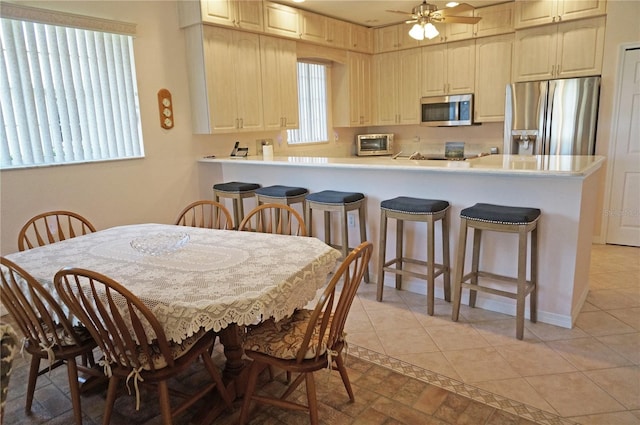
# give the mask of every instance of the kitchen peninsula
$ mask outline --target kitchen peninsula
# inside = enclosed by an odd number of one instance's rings
[[[446,200],[451,204],[450,217],[451,262],[454,266],[461,209],[479,202],[540,208],[542,212],[539,227],[538,321],[571,328],[587,296],[589,265],[597,196],[604,156],[541,156],[491,155],[462,161],[393,159],[389,157],[347,157],[339,158],[317,157],[274,157],[267,160],[257,156],[243,159],[205,158],[199,160],[201,187],[210,191],[213,184],[222,181],[256,182],[264,186],[276,184],[303,186],[313,192],[327,189],[360,192],[367,196],[367,238],[377,245],[379,238],[380,201],[398,196],[408,196]],[[486,233],[480,266],[505,274],[516,276],[516,260],[510,253],[516,252],[517,240],[509,234]],[[408,223],[412,231],[406,242],[406,255],[425,259],[425,226]],[[514,315],[516,304],[488,294],[478,294],[477,307]],[[424,281],[406,279],[403,289],[425,294]],[[314,216],[314,235],[323,238],[322,229]],[[443,299],[442,286],[437,280],[435,296]],[[501,252],[492,252],[490,248],[499,238]],[[372,259],[373,283],[378,259],[374,254]],[[350,229],[350,241],[357,241],[356,227]],[[388,237],[389,249],[393,250],[394,238]],[[441,252],[436,250],[436,261],[441,262]],[[447,314],[451,312],[436,309],[436,314]],[[385,284],[393,286],[392,280],[389,276]],[[469,297],[463,291],[463,304]]]

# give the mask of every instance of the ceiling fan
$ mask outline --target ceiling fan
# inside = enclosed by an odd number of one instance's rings
[[[425,37],[429,39],[436,37],[439,33],[433,23],[452,23],[475,24],[481,19],[480,17],[460,16],[456,16],[456,14],[466,12],[474,9],[474,7],[465,3],[460,3],[455,6],[443,9],[439,9],[436,5],[430,4],[423,0],[423,3],[413,8],[410,14],[412,18],[404,23],[413,23],[415,24],[408,33],[411,37],[418,40],[423,40]],[[409,15],[410,13],[396,10],[387,10],[387,12]]]

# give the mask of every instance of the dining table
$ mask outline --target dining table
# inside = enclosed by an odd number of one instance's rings
[[[65,267],[77,267],[95,271],[114,279],[138,297],[155,315],[163,327],[167,338],[178,343],[204,328],[218,333],[226,356],[224,375],[230,381],[237,379],[244,367],[241,333],[243,327],[271,318],[277,321],[288,316],[314,299],[336,267],[341,256],[340,252],[317,238],[231,230],[221,230],[152,223],[118,226],[20,252],[10,254],[5,257],[21,266],[57,297],[53,281],[56,272]],[[242,390],[235,388],[236,394]]]

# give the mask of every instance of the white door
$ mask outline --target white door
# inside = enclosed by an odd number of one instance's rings
[[[611,196],[609,207],[608,224],[606,242],[612,244],[640,246],[640,94],[640,46],[625,51],[622,67],[622,75],[619,83],[617,104],[615,110],[616,121],[613,140],[615,152],[611,160],[612,171]]]

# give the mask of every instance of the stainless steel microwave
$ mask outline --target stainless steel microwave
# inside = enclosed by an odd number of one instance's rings
[[[394,134],[390,134],[365,134],[357,135],[356,142],[356,154],[359,156],[368,156],[389,155],[393,154],[393,144]]]
[[[473,94],[426,97],[421,98],[421,125],[426,126],[464,126],[473,124]]]

